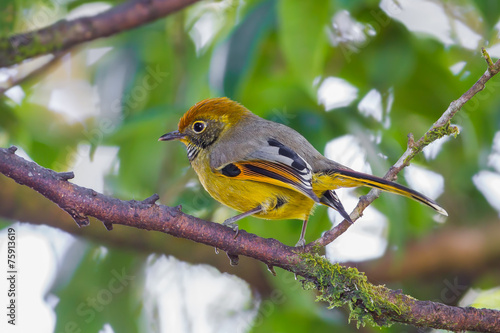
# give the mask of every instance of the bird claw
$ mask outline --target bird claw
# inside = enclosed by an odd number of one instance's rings
[[[236,223],[231,220],[233,219],[228,219],[222,223],[223,225],[232,229],[235,233],[234,239],[236,239],[239,233],[239,227]]]
[[[270,265],[272,264],[267,264],[268,271],[274,276],[278,276],[277,275],[274,269],[274,266]]]
[[[306,243],[304,238],[300,238],[298,242],[295,245],[295,247],[301,247],[299,248],[304,249],[305,245],[305,243]]]
[[[230,265],[233,266],[237,266],[239,262],[239,256],[237,255],[232,254],[228,253],[227,254],[227,255],[230,261]]]

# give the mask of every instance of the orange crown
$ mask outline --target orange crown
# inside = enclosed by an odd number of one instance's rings
[[[227,124],[234,124],[241,120],[241,118],[253,115],[250,111],[240,104],[226,97],[221,97],[219,98],[214,98],[202,100],[191,107],[183,116],[180,120],[178,126],[179,131],[182,133],[187,126],[199,119],[213,119],[221,121]]]

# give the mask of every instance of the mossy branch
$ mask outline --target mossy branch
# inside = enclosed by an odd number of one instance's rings
[[[390,326],[393,322],[391,318],[395,315],[400,316],[403,311],[407,306],[401,301],[403,295],[399,294],[398,302],[391,302],[385,295],[391,291],[383,285],[376,286],[369,283],[364,273],[360,272],[355,267],[346,267],[339,264],[332,264],[325,258],[316,254],[302,254],[301,256],[315,277],[315,279],[311,281],[304,280],[304,286],[306,290],[317,289],[321,294],[317,296],[317,300],[327,302],[330,308],[341,307],[345,305],[350,309],[349,321],[355,320],[358,326],[369,324],[373,326]]]
[[[199,0],[132,0],[116,6],[102,13],[89,17],[84,17],[69,21],[62,20],[42,29],[6,37],[0,38],[0,68],[13,65],[21,62],[26,59],[42,55],[66,50],[76,45],[103,37],[107,37],[117,33],[137,27],[173,13]]]
[[[499,324],[496,310],[477,309],[472,307],[460,308],[429,301],[420,301],[399,291],[392,290],[382,285],[374,285],[370,283],[364,273],[360,272],[355,268],[330,263],[327,259],[316,254],[300,254],[308,270],[310,277],[303,281],[305,289],[315,289],[320,291],[317,301],[324,301],[329,304],[329,308],[346,306],[350,309],[349,321],[355,320],[358,327],[368,325],[381,327],[390,326],[396,322],[409,324],[419,327],[430,327],[428,322],[433,322],[431,327],[453,331],[471,330],[478,331],[494,331]],[[465,318],[469,316],[473,317],[475,322],[471,322],[469,328],[464,329]]]
[[[456,126],[451,125],[451,121],[454,116],[471,98],[484,89],[487,82],[500,71],[500,59],[493,63],[489,55],[483,47],[482,54],[488,66],[487,70],[472,87],[468,90],[459,98],[451,103],[441,116],[423,136],[415,142],[412,134],[409,133],[408,146],[405,152],[383,177],[385,179],[394,180],[399,172],[405,167],[409,165],[411,160],[423,150],[427,146],[436,140],[445,136],[452,135],[455,137],[460,133]],[[351,226],[350,222],[345,220],[327,232],[319,239],[307,245],[305,249],[309,250],[318,246],[325,246],[330,243],[342,234]],[[380,194],[380,190],[372,189],[368,194],[360,198],[359,202],[350,215],[352,221],[355,221],[362,216],[363,212]]]
[[[15,146],[8,149],[0,149],[0,173],[37,191],[55,203],[75,220],[80,228],[88,225],[90,216],[101,220],[107,230],[112,230],[114,223],[141,229],[156,231],[208,245],[226,252],[233,263],[237,262],[239,256],[246,256],[261,261],[269,267],[279,267],[303,277],[305,287],[318,289],[321,293],[320,299],[326,300],[331,307],[347,305],[351,311],[350,319],[358,320],[358,324],[388,325],[397,322],[418,326],[456,330],[474,330],[484,332],[500,332],[500,311],[486,309],[464,308],[447,306],[439,303],[420,301],[382,286],[375,286],[369,283],[365,275],[352,268],[330,263],[323,257],[316,254],[302,253],[296,248],[289,247],[273,239],[265,239],[241,230],[235,240],[233,230],[220,224],[206,221],[185,214],[177,207],[169,207],[156,204],[158,196],[154,195],[142,201],[123,201],[71,183],[72,173],[58,173],[17,156]]]

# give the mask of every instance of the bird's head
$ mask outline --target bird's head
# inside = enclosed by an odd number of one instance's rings
[[[250,111],[240,104],[225,97],[201,100],[188,110],[179,121],[178,130],[166,134],[160,137],[159,141],[179,140],[187,146],[189,160],[193,160],[196,157],[200,150],[208,148],[218,140],[221,135],[229,129],[236,125],[243,119],[253,114]]]

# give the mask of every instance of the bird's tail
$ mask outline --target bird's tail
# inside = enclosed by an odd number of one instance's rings
[[[448,212],[433,200],[416,191],[394,182],[386,180],[382,178],[352,170],[336,168],[321,173],[315,180],[322,184],[321,186],[329,189],[333,189],[345,187],[351,187],[366,186],[401,195],[412,199],[422,203],[432,208],[442,215],[448,216]]]

